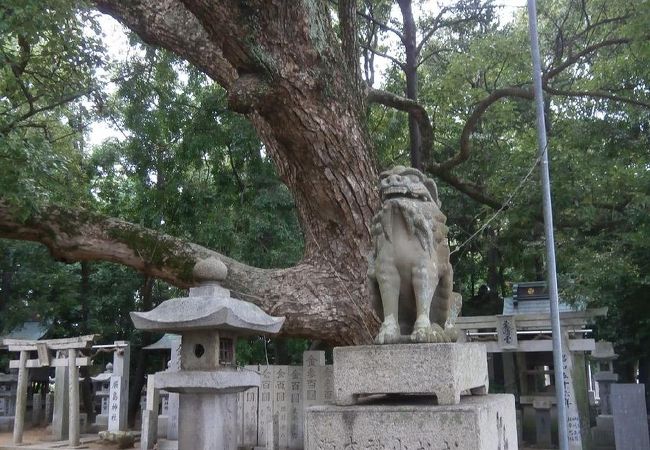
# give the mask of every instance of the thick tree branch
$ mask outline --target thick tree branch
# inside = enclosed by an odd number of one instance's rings
[[[125,2],[118,0],[96,0],[95,3],[101,12],[111,15],[139,35],[146,43],[156,46],[160,46],[182,56],[224,87],[229,87],[236,77],[236,72],[233,67],[223,56],[221,48],[209,39],[207,34],[197,19],[177,0],[136,0]]]
[[[503,206],[503,201],[497,199],[488,195],[484,191],[474,184],[460,179],[449,170],[441,170],[434,164],[430,164],[426,169],[427,171],[441,179],[454,188],[476,201],[497,210]]]
[[[323,261],[302,264],[288,269],[259,269],[243,264],[209,249],[165,234],[114,218],[110,218],[79,208],[66,208],[51,206],[30,213],[25,219],[23,211],[0,198],[0,237],[38,242],[47,246],[54,258],[64,262],[103,260],[126,265],[149,276],[159,278],[179,287],[189,287],[197,284],[194,269],[197,263],[214,257],[227,267],[227,277],[220,283],[233,291],[234,295],[255,303],[270,314],[287,316],[287,320],[282,333],[289,336],[308,336],[337,344],[368,343],[379,321],[363,295],[363,285],[339,274]]]
[[[411,114],[416,120],[419,126],[422,142],[422,148],[424,156],[423,160],[426,161],[428,155],[433,147],[434,137],[434,131],[426,109],[416,101],[379,89],[369,88],[367,96],[368,102],[382,104]]]
[[[466,121],[461,134],[460,141],[459,152],[445,161],[438,164],[432,164],[431,169],[436,173],[440,173],[448,170],[464,162],[469,158],[471,151],[471,143],[470,138],[485,111],[493,104],[502,98],[513,97],[532,99],[533,95],[532,91],[527,89],[516,87],[508,87],[495,90],[475,106],[472,112]]]

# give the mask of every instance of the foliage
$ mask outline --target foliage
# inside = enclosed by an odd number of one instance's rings
[[[98,36],[99,31],[94,18],[96,14],[68,0],[56,0],[44,6],[42,2],[8,0],[0,5],[0,121],[0,161],[4,169],[0,182],[0,188],[5,194],[5,199],[26,208],[53,201],[63,202],[83,199],[83,189],[78,184],[83,178],[81,167],[83,143],[82,132],[90,112],[81,100],[86,97],[100,98],[100,85],[94,73],[102,64],[103,51]]]

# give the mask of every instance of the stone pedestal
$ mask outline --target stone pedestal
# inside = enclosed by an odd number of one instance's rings
[[[535,410],[536,434],[536,445],[544,448],[548,448],[552,447],[552,433],[551,426],[552,422],[551,415],[551,411],[553,403],[551,399],[535,399],[533,403],[533,407]]]
[[[333,376],[336,406],[313,406],[307,409],[305,421],[305,450],[328,449],[412,449],[517,450],[518,445],[514,397],[509,394],[487,395],[488,381],[486,348],[483,344],[469,343],[450,344],[400,344],[334,348]],[[438,400],[437,405],[431,400],[434,394]]]
[[[517,436],[514,397],[508,394],[463,397],[459,404],[435,406],[425,401],[413,401],[396,404],[389,403],[345,406],[314,406],[307,409],[305,425],[305,450],[322,449],[340,450],[356,448],[363,449],[447,449],[478,450],[517,449]]]
[[[349,405],[354,404],[358,396],[369,394],[435,394],[439,405],[459,404],[461,392],[469,390],[474,394],[485,395],[488,389],[488,375],[486,349],[483,344],[473,343],[454,343],[452,344],[411,344],[375,345],[348,347],[338,347],[334,349],[334,368],[335,404],[340,405]]]

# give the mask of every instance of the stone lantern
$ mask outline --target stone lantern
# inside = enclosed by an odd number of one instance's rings
[[[91,378],[96,401],[100,403],[100,414],[97,415],[95,419],[95,424],[104,427],[108,427],[110,378],[113,374],[113,364],[109,362],[106,366],[105,371]]]
[[[137,329],[162,332],[173,332],[181,336],[180,371],[166,371],[155,374],[155,388],[180,394],[179,417],[179,449],[232,450],[237,449],[237,393],[260,385],[259,373],[236,367],[236,340],[241,335],[278,333],[284,321],[284,317],[271,317],[251,303],[232,298],[229,291],[214,282],[204,282],[201,286],[190,289],[189,297],[171,299],[164,302],[150,312],[132,312],[131,317]]]
[[[594,349],[589,358],[595,361],[598,367],[598,371],[593,377],[598,383],[600,398],[600,415],[611,415],[610,390],[611,384],[618,381],[618,375],[614,373],[613,366],[613,361],[619,357],[614,352],[612,343],[607,341],[597,341]]]

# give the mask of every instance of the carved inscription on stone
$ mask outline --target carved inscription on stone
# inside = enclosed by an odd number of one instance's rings
[[[289,415],[289,435],[288,444],[290,448],[300,448],[303,444],[303,427],[302,398],[302,367],[295,367],[289,367],[288,376]]]
[[[432,437],[426,436],[413,436],[409,438],[366,438],[358,439],[348,436],[342,442],[329,439],[320,439],[316,444],[317,450],[452,450],[458,448],[458,442],[446,441],[442,443],[436,443]]]
[[[273,393],[273,370],[271,366],[262,366],[259,368],[261,376],[261,385],[259,395],[259,415],[258,438],[259,445],[263,445],[269,448],[273,448],[273,403],[271,397]]]

